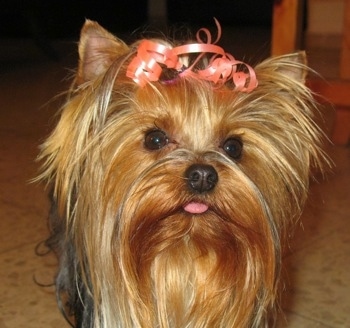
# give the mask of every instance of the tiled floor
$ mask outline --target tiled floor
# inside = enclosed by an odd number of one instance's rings
[[[55,112],[59,101],[55,100],[48,102],[56,94],[65,89],[68,83],[64,77],[70,73],[62,68],[68,66],[65,60],[57,63],[49,61],[27,42],[22,44],[10,42],[2,45],[0,55],[0,308],[0,328],[35,328],[48,327],[59,328],[68,327],[56,307],[53,287],[40,287],[35,281],[47,285],[51,283],[55,265],[55,259],[51,257],[37,257],[34,250],[37,245],[46,235],[46,216],[48,209],[48,204],[43,186],[29,183],[37,172],[38,164],[34,162],[38,150],[38,146],[52,126]],[[350,148],[342,147],[335,147],[329,152],[337,166],[324,183],[312,185],[310,200],[289,252],[285,258],[288,281],[284,298],[285,319],[281,318],[279,327],[304,328],[324,327],[333,328],[350,328]]]

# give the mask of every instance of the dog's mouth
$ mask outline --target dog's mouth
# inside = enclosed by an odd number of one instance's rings
[[[192,214],[201,214],[206,212],[209,208],[209,206],[203,202],[191,201],[183,206],[184,211],[189,213]]]

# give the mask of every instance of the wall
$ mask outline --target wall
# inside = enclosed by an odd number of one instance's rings
[[[334,35],[341,34],[343,24],[344,0],[309,0],[309,15],[308,34],[327,34]]]

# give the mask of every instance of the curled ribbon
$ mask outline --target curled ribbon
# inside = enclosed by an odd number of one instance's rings
[[[211,43],[211,35],[209,30],[203,27],[196,33],[197,43],[183,45],[172,48],[160,43],[149,40],[142,40],[138,47],[136,55],[128,66],[126,75],[131,78],[142,87],[149,82],[158,81],[164,67],[177,70],[180,76],[189,76],[194,77],[212,82],[216,86],[220,86],[231,80],[235,90],[246,92],[252,91],[258,84],[254,70],[247,64],[241,61],[236,60],[231,54],[227,53],[220,47],[216,45],[221,36],[221,27],[218,21],[214,19],[218,29],[218,36],[214,43]],[[195,66],[206,53],[213,53],[206,68],[201,70],[195,70]],[[199,53],[199,55],[189,67],[185,67],[180,57],[194,53]],[[206,37],[206,42],[200,37],[200,33],[204,33]]]

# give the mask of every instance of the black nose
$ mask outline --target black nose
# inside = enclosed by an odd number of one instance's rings
[[[199,164],[193,164],[186,170],[185,175],[187,179],[187,184],[190,189],[198,193],[202,193],[207,192],[213,189],[216,185],[218,181],[218,175],[216,171],[213,167],[209,165]]]

